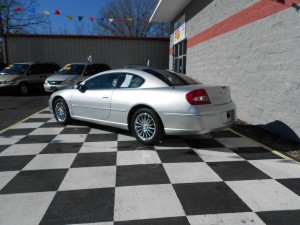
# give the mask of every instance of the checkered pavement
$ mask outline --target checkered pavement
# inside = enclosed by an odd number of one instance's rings
[[[10,225],[61,224],[136,225],[157,225],[246,224],[300,224],[300,166],[294,162],[280,157],[270,152],[256,142],[240,136],[228,130],[217,132],[212,139],[206,136],[188,137],[167,137],[158,146],[143,146],[128,132],[95,125],[77,123],[69,126],[58,125],[49,111],[45,110],[32,116],[27,120],[0,134],[0,224]]]

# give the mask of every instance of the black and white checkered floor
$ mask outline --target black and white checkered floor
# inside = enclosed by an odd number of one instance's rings
[[[229,130],[217,132],[212,139],[204,136],[182,138],[169,137],[157,146],[142,146],[128,132],[97,126],[82,125],[62,126],[58,124],[50,113],[46,109],[0,134],[0,224],[9,225],[62,224],[133,225],[154,225],[247,224],[300,224],[300,165],[270,152],[257,143],[233,133]]]

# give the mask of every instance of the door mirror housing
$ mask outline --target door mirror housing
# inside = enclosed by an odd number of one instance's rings
[[[76,84],[74,88],[79,90],[80,92],[84,92],[88,89],[87,88],[84,84],[78,84],[77,86]]]

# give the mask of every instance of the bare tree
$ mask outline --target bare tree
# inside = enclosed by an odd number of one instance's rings
[[[50,22],[48,16],[41,13],[35,13],[34,9],[38,6],[35,0],[1,0],[1,9],[0,27],[1,25],[0,32],[3,33],[31,33],[36,32],[37,28],[41,31],[48,28]]]
[[[104,8],[100,9],[97,20],[97,24],[95,28],[97,33],[101,35],[122,36],[136,36],[134,37],[158,36],[169,37],[169,24],[157,23],[149,23],[149,20],[158,0],[110,0]]]

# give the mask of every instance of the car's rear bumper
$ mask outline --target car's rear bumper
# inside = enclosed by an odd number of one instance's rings
[[[160,115],[164,125],[164,130],[167,135],[191,135],[208,133],[230,127],[235,122],[237,118],[237,113],[235,103],[231,103],[221,107],[216,107],[215,111],[211,113],[197,114],[168,113],[163,113]]]

